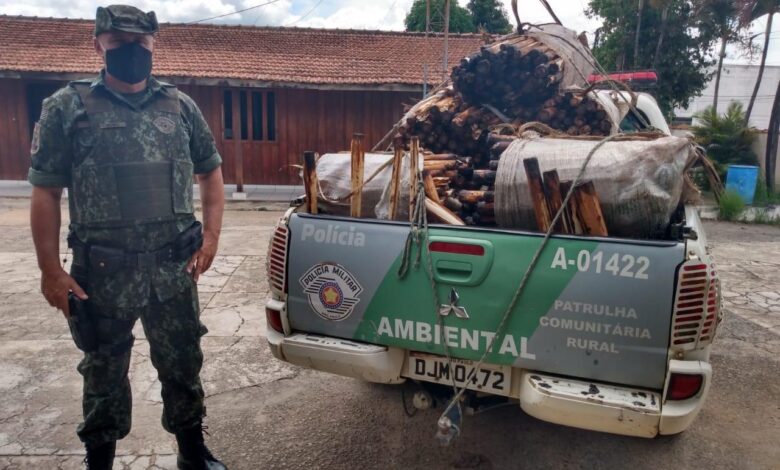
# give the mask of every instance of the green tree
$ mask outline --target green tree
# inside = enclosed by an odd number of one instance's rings
[[[720,116],[712,105],[694,116],[698,122],[692,129],[697,142],[706,149],[708,156],[712,159],[722,178],[726,175],[727,164],[735,164],[758,165],[758,158],[751,148],[757,133],[755,129],[744,125],[744,112],[741,102],[731,102],[725,113]]]
[[[650,8],[643,8],[641,29],[637,30],[639,2],[635,0],[590,0],[588,14],[592,18],[598,17],[603,21],[598,44],[594,46],[594,55],[607,70],[624,70],[627,64],[634,63],[636,69],[653,68],[657,71],[659,79],[654,93],[664,113],[669,116],[676,106],[687,107],[692,97],[700,95],[710,77],[707,69],[715,63],[710,52],[716,38],[711,29],[704,29],[691,0],[679,0],[649,1]],[[639,34],[638,49],[634,52],[637,33]]]
[[[467,8],[471,15],[473,24],[477,30],[483,30],[490,33],[506,34],[510,32],[512,28],[507,17],[507,14],[502,4],[495,0],[468,0]]]
[[[450,5],[450,10],[449,31],[456,33],[466,33],[475,31],[471,15],[468,10],[458,5],[456,0],[451,0]],[[406,31],[417,31],[422,32],[426,31],[426,0],[415,0],[411,8],[405,19]],[[443,32],[444,26],[444,0],[430,0],[431,31],[436,32]]]

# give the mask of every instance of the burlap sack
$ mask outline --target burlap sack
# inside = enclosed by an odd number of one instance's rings
[[[638,238],[661,238],[666,230],[673,212],[678,205],[683,188],[684,170],[689,159],[694,157],[690,140],[677,137],[664,137],[653,140],[640,140],[609,142],[596,151],[587,168],[583,180],[593,180],[600,201],[607,228],[610,236]],[[501,157],[496,179],[495,206],[497,223],[500,227],[535,230],[536,222],[526,175],[523,165],[523,159],[534,157],[538,159],[541,171],[557,170],[561,181],[574,180],[591,149],[597,144],[598,140],[559,139],[538,137],[519,139],[512,143]]]

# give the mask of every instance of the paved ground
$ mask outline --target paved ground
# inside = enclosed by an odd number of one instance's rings
[[[210,331],[203,341],[206,358],[203,374],[208,400],[211,447],[234,469],[281,468],[551,468],[780,468],[780,285],[776,274],[780,265],[780,228],[707,223],[707,229],[725,287],[726,305],[729,311],[712,355],[716,381],[704,410],[691,429],[678,437],[647,440],[582,431],[539,422],[513,406],[467,418],[462,439],[453,448],[439,449],[433,439],[436,412],[421,413],[411,419],[403,415],[398,387],[374,385],[292,367],[274,360],[265,347],[263,305],[266,294],[263,266],[267,238],[281,207],[245,203],[229,205],[220,251],[214,267],[200,282],[202,316]],[[74,368],[80,355],[70,341],[64,319],[44,302],[38,291],[38,277],[27,221],[28,202],[23,199],[0,199],[0,469],[78,469],[84,453],[73,430],[80,419],[80,377]],[[134,394],[134,426],[130,436],[119,444],[119,469],[175,468],[174,441],[159,425],[161,407],[158,384],[148,358],[148,347],[139,328],[131,371]]]

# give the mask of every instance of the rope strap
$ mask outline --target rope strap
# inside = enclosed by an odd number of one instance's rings
[[[603,139],[589,152],[555,216],[552,221],[542,241],[533,256],[509,304],[503,314],[495,333],[490,339],[484,352],[479,360],[464,382],[469,383],[473,378],[476,372],[484,363],[487,357],[491,353],[496,340],[501,336],[512,313],[523,293],[528,281],[533,273],[541,255],[549,240],[555,227],[574,192],[576,185],[582,178],[588,165],[596,151],[608,142],[616,139],[621,134],[614,134]],[[457,392],[441,415],[439,419],[444,419],[452,408],[460,403],[460,399],[467,388],[463,387]]]

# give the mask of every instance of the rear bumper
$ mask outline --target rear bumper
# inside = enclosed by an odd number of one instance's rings
[[[401,374],[405,356],[405,350],[356,342],[310,334],[295,333],[287,337],[269,328],[267,334],[268,343],[273,355],[277,358],[303,367],[378,383],[397,384],[405,381]]]
[[[711,365],[705,362],[671,360],[667,377],[673,373],[704,375],[704,384],[697,395],[686,400],[664,402],[661,394],[646,390],[567,379],[525,371],[522,375],[520,389],[520,403],[523,410],[530,415],[548,422],[597,431],[641,437],[653,437],[680,433],[690,426],[703,406],[711,379]]]
[[[659,394],[648,391],[549,376],[532,372],[523,372],[521,380],[520,395],[520,407],[529,415],[548,422],[590,430],[625,435],[650,438],[657,435],[662,414]]]
[[[664,403],[660,393],[651,391],[564,378],[514,368],[515,382],[513,395],[527,414],[548,422],[590,430],[624,435],[650,438],[660,434],[675,434],[683,431],[692,423],[702,406],[708,390],[711,374],[711,367],[707,362],[671,360],[669,372],[697,373],[705,376],[705,384],[696,396],[688,400]],[[286,337],[269,328],[267,338],[270,349],[276,358],[304,367],[378,383],[398,384],[406,380],[403,376],[407,354],[405,350],[310,334],[295,333]]]

